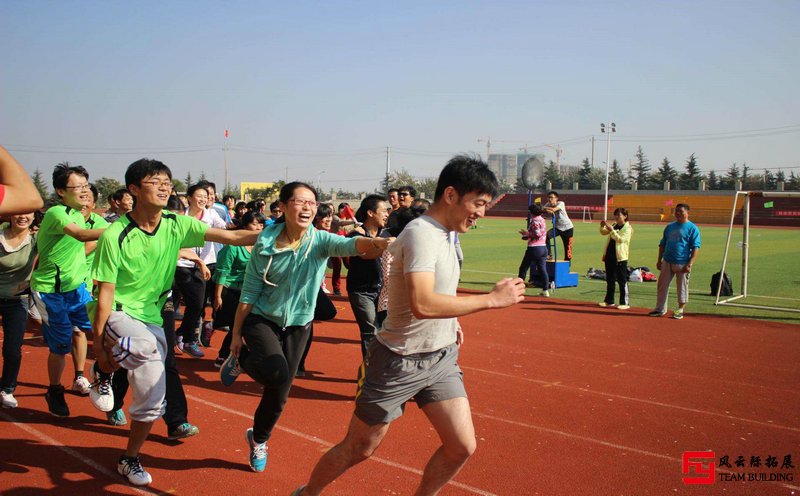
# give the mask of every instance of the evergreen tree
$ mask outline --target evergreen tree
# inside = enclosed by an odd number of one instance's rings
[[[207,181],[207,178],[204,171],[201,171],[200,176],[197,182]]]
[[[679,180],[680,188],[686,190],[697,189],[701,176],[699,167],[694,153],[688,157],[686,164],[686,172],[681,175]]]
[[[743,164],[740,179],[742,183],[742,188],[746,190],[749,189],[758,189],[758,186],[754,184],[753,180],[749,173],[750,169],[745,162]]]
[[[775,174],[768,170],[765,170],[762,179],[763,189],[765,190],[772,191],[777,190],[777,180]]]
[[[542,189],[546,189],[548,180],[550,182],[552,188],[562,188],[562,180],[557,167],[554,161],[550,160],[545,168],[543,173],[542,184]]]
[[[635,155],[636,161],[631,170],[630,178],[636,181],[640,190],[649,189],[652,183],[650,172],[651,168],[649,164],[649,161],[643,152],[641,145],[640,144]]]
[[[184,184],[184,182],[179,179],[174,178],[172,179],[173,189],[177,192],[186,192],[187,188],[186,184]]]
[[[781,170],[779,169],[775,176],[776,184],[783,182],[784,184],[784,190],[785,188],[786,178],[785,173]]]
[[[708,189],[711,190],[717,190],[721,189],[721,184],[715,172],[713,170],[708,173],[707,179]]]
[[[678,188],[678,172],[672,167],[670,162],[666,156],[664,158],[661,165],[654,175],[655,188],[663,189],[664,183],[669,181],[672,189]]]
[[[49,193],[49,189],[46,181],[42,173],[41,173],[37,167],[32,176],[32,180],[40,195],[44,199],[48,198]]]
[[[191,172],[187,172],[187,174],[184,180],[184,181],[186,188],[187,188],[193,185],[194,184],[192,179]]]
[[[785,187],[786,191],[800,191],[800,176],[795,175],[794,171],[790,171],[790,175]]]
[[[589,161],[588,157],[585,157],[581,164],[581,168],[578,173],[578,181],[580,189],[597,189],[598,185],[594,184],[593,169]]]
[[[614,189],[618,190],[626,188],[626,183],[624,174],[619,166],[618,162],[615,158],[612,162],[612,166],[609,172],[609,189]]]
[[[725,177],[721,181],[721,189],[726,189],[735,190],[737,186],[736,185],[740,178],[740,172],[738,167],[735,161],[728,170]]]

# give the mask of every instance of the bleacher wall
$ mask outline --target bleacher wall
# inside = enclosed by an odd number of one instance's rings
[[[616,207],[624,207],[628,210],[631,221],[670,222],[674,219],[674,208],[680,203],[687,203],[691,208],[691,218],[694,222],[706,224],[729,224],[734,195],[733,191],[649,191],[609,190],[609,218]],[[751,224],[792,227],[800,227],[800,198],[751,198]],[[559,199],[564,201],[571,218],[579,223],[585,210],[592,212],[595,219],[602,218],[604,198],[603,191],[565,191],[560,193]],[[527,216],[528,194],[506,194],[487,212],[487,216],[522,217]],[[741,196],[738,202],[735,223],[741,224],[744,200]],[[547,195],[543,192],[533,193],[533,199],[540,198],[545,203]],[[766,202],[772,202],[773,207],[767,208],[763,207]]]

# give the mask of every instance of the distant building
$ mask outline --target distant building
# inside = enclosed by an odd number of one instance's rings
[[[515,185],[521,174],[523,166],[528,159],[533,158],[537,155],[525,153],[517,154],[490,154],[488,161],[489,168],[494,172],[499,181],[505,182],[511,185]],[[534,168],[534,177],[536,182],[540,182],[543,175],[543,167],[540,165]],[[538,155],[542,163],[545,157]]]

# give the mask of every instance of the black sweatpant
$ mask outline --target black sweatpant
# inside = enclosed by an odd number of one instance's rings
[[[607,255],[605,262],[606,280],[607,284],[605,302],[610,305],[614,304],[615,283],[619,285],[620,293],[619,305],[629,305],[628,282],[628,270],[627,261],[616,262],[616,259]]]
[[[564,247],[564,260],[570,261],[572,257],[572,252],[574,228],[567,229],[569,230],[561,231],[555,228],[555,236],[561,237]],[[548,257],[552,256],[552,251],[550,242],[554,237],[554,230],[550,228],[547,232],[546,243],[547,243]],[[552,244],[556,244],[554,240]]]
[[[177,368],[174,351],[175,343],[175,319],[172,298],[166,302],[162,311],[163,325],[167,346],[167,355],[165,359],[166,387],[166,409],[163,418],[169,429],[174,429],[188,421],[188,405]],[[113,374],[112,387],[114,395],[114,410],[122,409],[124,402],[124,397],[127,392],[129,385],[127,374],[123,368]]]
[[[184,344],[189,344],[197,341],[197,336],[195,332],[199,320],[204,310],[206,281],[202,277],[202,272],[197,268],[176,267],[174,285],[178,287],[183,297],[185,306],[184,317],[176,334],[182,336]]]
[[[254,415],[253,438],[256,443],[263,443],[268,440],[286,404],[291,386],[308,339],[313,321],[303,326],[293,326],[282,328],[261,316],[251,313],[242,325],[242,333],[247,349],[243,348],[239,359],[243,369],[257,382],[264,386],[261,400]]]

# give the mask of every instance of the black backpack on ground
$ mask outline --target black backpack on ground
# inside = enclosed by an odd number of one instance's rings
[[[723,278],[719,296],[733,296],[732,282],[730,277],[726,272]],[[710,288],[711,288],[711,296],[717,296],[717,291],[719,287],[721,273],[717,272],[712,276]]]

